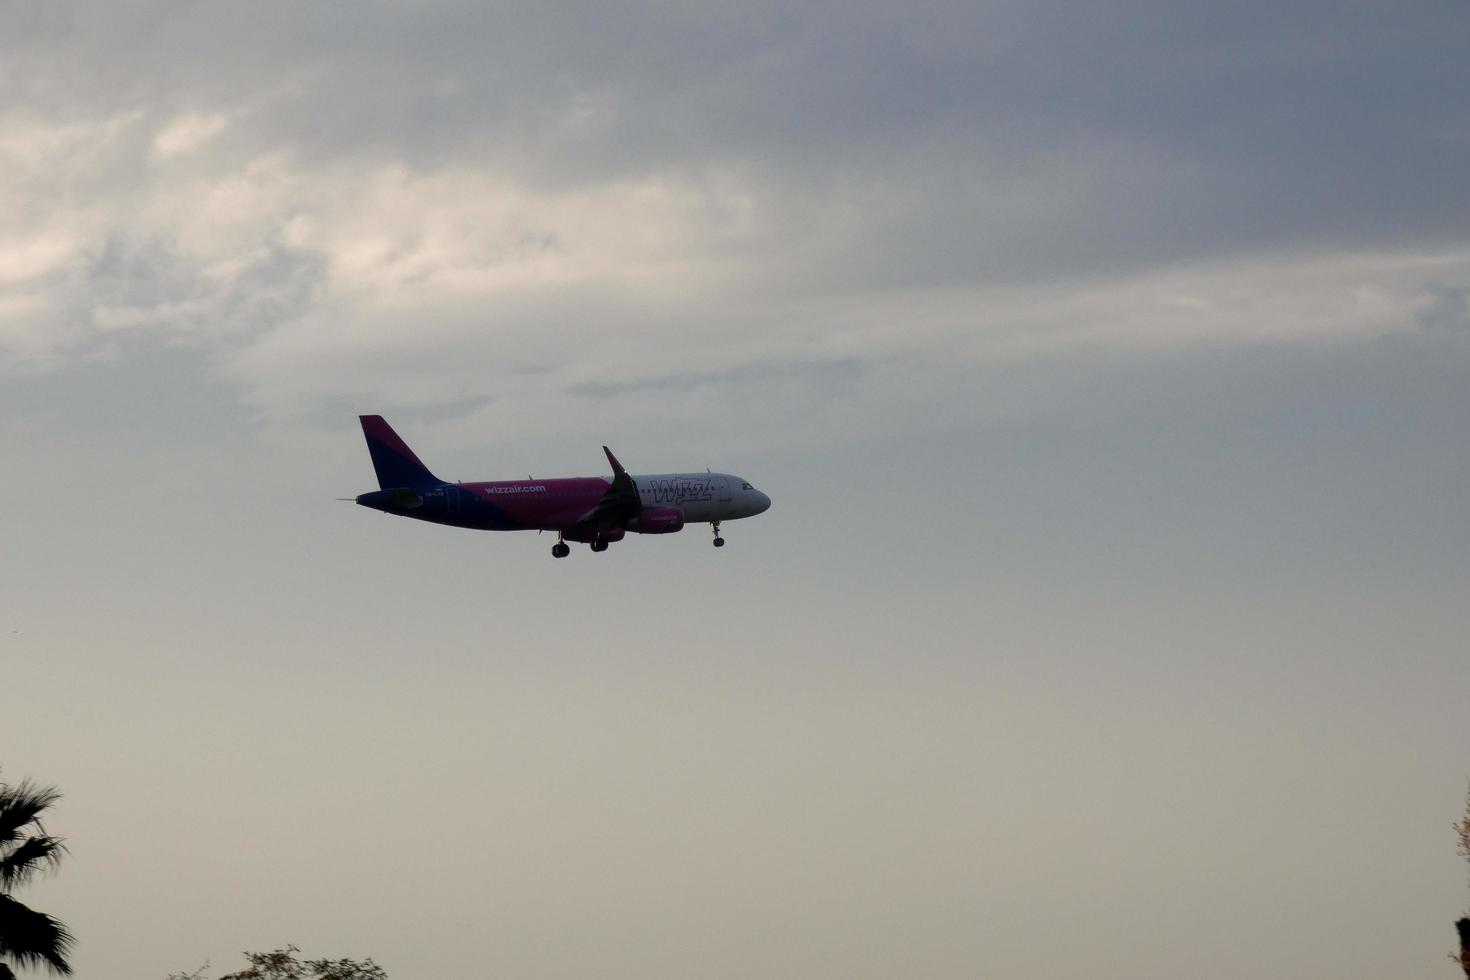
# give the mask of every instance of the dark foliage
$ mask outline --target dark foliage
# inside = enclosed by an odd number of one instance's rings
[[[301,960],[296,956],[300,949],[292,944],[267,953],[248,952],[244,954],[250,965],[247,969],[223,976],[219,980],[388,980],[387,973],[370,958],[364,960],[336,959]],[[205,965],[192,973],[172,974],[167,980],[203,980]]]
[[[66,851],[63,841],[46,833],[40,816],[61,797],[55,788],[38,786],[27,779],[15,785],[0,784],[0,958],[9,962],[0,964],[0,980],[13,980],[12,966],[29,968],[46,967],[58,974],[67,975],[72,971],[67,960],[75,941],[63,923],[53,917],[29,908],[14,898],[11,892],[31,881],[37,874],[55,870]]]
[[[63,924],[50,916],[31,909],[7,895],[0,894],[0,956],[21,967],[47,966],[57,973],[65,975],[72,973],[66,958],[75,940]]]

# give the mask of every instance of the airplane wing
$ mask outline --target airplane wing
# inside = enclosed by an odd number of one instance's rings
[[[643,507],[634,482],[608,447],[604,446],[604,451],[613,469],[614,477],[611,485],[599,502],[578,520],[578,524],[621,525],[636,515]]]

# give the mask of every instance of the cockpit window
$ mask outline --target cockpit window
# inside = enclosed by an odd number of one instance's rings
[[[752,490],[754,489],[750,483],[746,482],[742,482],[741,489],[746,490]]]

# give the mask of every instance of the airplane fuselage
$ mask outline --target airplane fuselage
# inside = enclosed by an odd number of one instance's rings
[[[560,559],[570,553],[566,541],[585,542],[598,552],[629,534],[666,534],[680,531],[688,523],[709,523],[714,531],[713,545],[723,546],[719,523],[763,513],[771,505],[768,497],[738,475],[706,472],[629,475],[605,445],[604,451],[613,470],[613,478],[590,477],[449,483],[434,476],[380,415],[359,417],[381,489],[356,496],[357,504],[386,513],[456,527],[500,531],[521,530],[556,531],[558,539],[551,553]]]
[[[605,497],[613,483],[601,476],[532,480],[447,483],[406,493],[401,490],[378,490],[355,498],[361,505],[393,514],[458,527],[486,530],[533,530],[556,531],[572,528]],[[742,478],[730,474],[701,472],[631,475],[643,508],[679,508],[685,523],[712,523],[758,515],[769,507],[769,500]]]

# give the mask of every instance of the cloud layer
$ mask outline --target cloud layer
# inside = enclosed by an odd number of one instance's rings
[[[0,119],[0,348],[10,371],[45,369],[158,344],[194,344],[266,416],[298,418],[343,406],[524,405],[526,421],[592,396],[618,407],[638,393],[680,391],[689,413],[731,394],[772,407],[771,421],[851,393],[863,419],[890,418],[904,390],[963,392],[965,376],[986,361],[1223,344],[1349,340],[1451,320],[1466,277],[1466,111],[1453,93],[1467,28],[1449,13],[1319,5],[1290,11],[1131,3],[1081,11],[1057,4],[826,5],[740,10],[590,4],[547,8],[358,4],[350,12],[223,5],[22,6],[5,44],[6,92]]]

